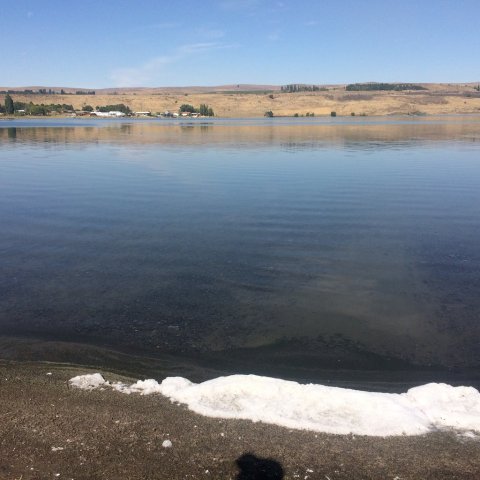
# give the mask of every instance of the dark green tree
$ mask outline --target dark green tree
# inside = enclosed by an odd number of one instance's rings
[[[44,116],[47,115],[48,111],[47,107],[43,105],[39,105],[31,103],[27,108],[27,114],[32,115],[40,116]]]
[[[13,110],[15,111],[22,110],[26,109],[27,104],[23,102],[15,101],[13,103]]]
[[[14,112],[14,106],[13,101],[10,95],[8,93],[5,97],[5,110],[6,114],[13,114]]]
[[[116,104],[112,105],[109,105],[97,107],[97,108],[100,112],[119,111],[124,113],[128,115],[132,113],[131,109],[127,106],[123,104]]]
[[[84,111],[88,112],[92,112],[94,110],[92,106],[90,105],[86,105],[81,109]]]
[[[180,113],[181,112],[195,113],[196,111],[195,107],[193,105],[187,104],[182,104],[179,109]]]
[[[266,111],[264,114],[265,118],[266,117],[272,118],[274,115],[272,111]]]
[[[214,114],[213,109],[206,104],[200,104],[198,111],[202,116],[214,116]]]

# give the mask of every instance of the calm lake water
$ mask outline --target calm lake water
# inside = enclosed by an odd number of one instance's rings
[[[479,385],[480,342],[480,117],[427,118],[303,119],[180,121],[14,120],[0,123],[0,357],[68,361],[152,375],[180,373],[196,380],[234,371],[376,388],[386,383],[408,384],[433,380]]]

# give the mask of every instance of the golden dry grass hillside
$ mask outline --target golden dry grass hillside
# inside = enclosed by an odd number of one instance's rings
[[[197,107],[203,103],[212,107],[217,117],[262,117],[266,111],[272,111],[275,116],[305,115],[310,112],[316,115],[329,115],[333,111],[340,115],[389,115],[426,114],[431,115],[480,113],[480,92],[475,88],[478,84],[422,84],[427,90],[387,91],[346,91],[344,85],[328,86],[326,91],[287,93],[281,92],[279,86],[244,86],[198,87],[107,89],[97,90],[95,95],[81,95],[71,94],[75,89],[64,89],[69,95],[11,94],[15,101],[41,103],[61,103],[72,104],[74,108],[80,109],[86,105],[97,106],[122,103],[127,105],[134,111],[150,111],[154,113],[168,111],[178,111],[181,104],[188,103]]]

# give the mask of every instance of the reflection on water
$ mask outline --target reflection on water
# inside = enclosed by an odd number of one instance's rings
[[[447,141],[475,142],[480,140],[480,117],[472,116],[432,117],[417,119],[393,118],[389,120],[373,117],[367,120],[359,119],[287,119],[236,121],[220,120],[177,120],[124,121],[106,120],[65,120],[61,122],[52,120],[19,120],[2,123],[0,130],[0,140],[17,135],[26,143],[46,142],[50,143],[73,144],[83,143],[126,144],[132,147],[150,144],[160,144],[165,146],[208,145],[214,146],[220,145],[224,148],[258,148],[262,146],[269,148],[274,144],[286,149],[296,150],[328,147],[334,145],[338,146],[362,148],[372,148],[375,142],[380,146],[388,142],[390,148]]]
[[[480,210],[479,119],[472,117],[458,121],[324,122],[217,122],[184,124],[172,122],[65,122],[59,125],[25,121],[0,124],[0,326],[4,335],[82,342],[160,358],[164,354],[177,355],[197,364],[229,370],[252,371],[310,379],[327,370],[333,380],[344,371],[396,371],[446,368],[464,372],[480,366],[479,333]]]

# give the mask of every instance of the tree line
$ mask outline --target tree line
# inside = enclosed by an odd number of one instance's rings
[[[27,103],[25,102],[14,101],[8,93],[5,97],[4,106],[0,107],[0,113],[4,113],[11,115],[19,111],[23,111],[27,115],[37,115],[44,116],[53,112],[57,113],[61,113],[74,110],[72,105],[64,104],[35,104],[32,102]]]
[[[121,112],[127,115],[131,115],[132,111],[128,106],[122,103],[120,104],[116,104],[101,106],[96,106],[96,110],[100,112],[104,112],[117,111]],[[93,111],[93,108],[88,105],[83,108],[84,111]]]
[[[208,117],[214,116],[214,112],[213,109],[206,104],[200,104],[200,106],[197,110],[193,105],[187,104],[182,104],[179,109],[180,113],[197,113],[201,115],[202,116],[210,116]]]
[[[350,84],[345,87],[345,90],[350,91],[394,91],[417,90],[427,90],[427,88],[420,85],[407,83],[403,84],[399,83],[357,83],[355,84]]]
[[[295,84],[290,84],[282,86],[281,87],[281,91],[285,93],[305,92],[306,91],[312,92],[313,91],[325,91],[329,90],[325,87],[324,87],[317,85]]]
[[[55,91],[51,89],[38,89],[37,91],[30,89],[26,89],[22,90],[6,90],[0,91],[0,94],[15,94],[20,95],[18,94],[29,95],[54,95],[58,94],[63,95],[73,95],[74,93],[69,92],[67,93],[63,88],[59,91]],[[87,91],[79,90],[75,92],[75,96],[76,95],[94,95],[97,93],[93,90]]]
[[[4,106],[0,105],[0,113],[5,113],[12,116],[15,112],[21,111],[27,115],[48,115],[53,112],[58,113],[73,112],[74,108],[73,105],[64,103],[60,104],[35,104],[32,102],[26,102],[14,101],[12,97],[8,94],[6,94],[4,102]],[[118,104],[101,106],[96,106],[96,110],[101,112],[118,111],[122,112],[128,115],[132,113],[132,110],[126,105],[122,104]],[[92,106],[87,105],[83,107],[84,111],[92,112],[94,110]]]

